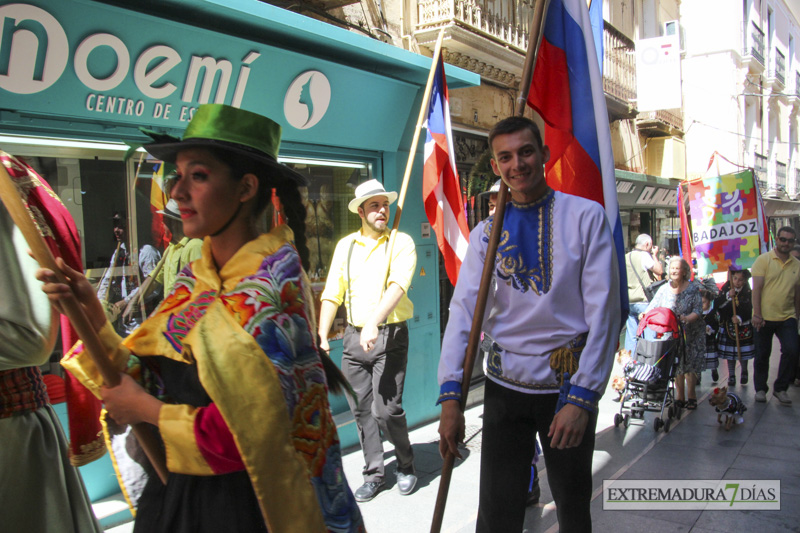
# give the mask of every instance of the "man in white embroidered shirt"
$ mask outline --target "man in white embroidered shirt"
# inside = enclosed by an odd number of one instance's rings
[[[494,263],[495,288],[490,291],[483,329],[495,340],[483,367],[487,377],[484,401],[480,493],[476,532],[519,532],[523,526],[527,488],[536,432],[539,436],[561,532],[591,531],[592,458],[599,400],[607,385],[621,324],[619,277],[612,236],[602,207],[597,203],[551,190],[545,181],[543,167],[550,155],[534,122],[514,116],[498,123],[489,134],[493,170],[510,188],[512,202],[506,206],[502,239]],[[463,362],[493,219],[489,217],[472,231],[468,250],[450,306],[450,315],[443,341],[439,370],[441,417],[439,429],[441,455],[449,451],[459,458],[458,443],[463,438],[464,420],[460,407]]]

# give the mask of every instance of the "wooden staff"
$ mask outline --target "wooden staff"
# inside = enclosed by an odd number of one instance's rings
[[[402,214],[404,202],[418,146],[419,135],[425,121],[427,114],[431,90],[435,76],[444,36],[444,28],[442,28],[438,36],[435,46],[431,67],[425,89],[423,95],[420,111],[412,141],[401,187],[398,197],[396,212],[390,234],[386,264],[386,273],[383,279],[387,280],[390,273],[391,260],[394,246],[399,225]],[[382,292],[385,291],[387,284],[383,283]]]
[[[737,315],[736,308],[736,293],[731,300],[732,306],[732,314],[733,312],[732,320],[734,324],[735,338],[737,353],[737,359],[739,363],[740,370],[742,366],[741,359],[741,349],[739,335],[739,329],[738,324],[735,319]],[[731,282],[731,290],[735,290],[733,286]]]
[[[31,249],[33,255],[42,267],[52,270],[60,283],[67,284],[67,281],[46,244],[41,237],[4,166],[0,163],[0,198],[7,209],[13,221],[21,231]],[[91,325],[81,305],[73,295],[61,301],[62,308],[82,340],[88,352],[107,385],[113,387],[120,383],[119,371],[114,367],[103,346],[97,333]],[[167,473],[165,454],[152,430],[143,423],[133,425],[133,431],[160,479],[166,485]]]
[[[482,274],[464,361],[460,407],[463,413],[466,405],[476,353],[479,345],[483,319],[488,297],[488,292],[492,282],[494,266],[493,259],[496,255],[504,220],[504,215],[508,194],[508,189],[504,182],[501,182]],[[515,112],[515,116],[522,117],[524,113],[539,47],[549,0],[537,0],[532,20],[529,44],[524,65],[520,91]],[[455,457],[449,450],[444,458],[435,508],[430,531],[434,533],[440,533]]]
[[[147,318],[144,299],[153,291],[153,283],[155,283],[155,279],[163,268],[167,255],[168,247],[157,264],[153,271],[151,271],[139,287],[136,296],[129,301],[121,314],[120,319],[124,322],[126,318],[132,311],[137,304],[141,312],[143,321]]]

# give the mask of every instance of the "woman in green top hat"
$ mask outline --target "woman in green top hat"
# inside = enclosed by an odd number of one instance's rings
[[[135,532],[260,531],[363,531],[363,522],[343,473],[337,434],[328,403],[326,373],[334,376],[330,387],[343,384],[325,355],[320,355],[314,335],[316,327],[309,282],[303,269],[308,263],[304,224],[305,216],[298,188],[306,179],[277,161],[281,126],[265,117],[222,104],[200,105],[181,139],[149,133],[156,141],[144,147],[157,158],[176,164],[177,177],[170,194],[177,203],[187,237],[204,239],[202,256],[182,271],[171,292],[143,326],[123,340],[114,333],[82,275],[62,265],[72,287],[55,283],[50,271],[39,271],[54,304],[70,290],[79,297],[123,377],[120,386],[106,388],[86,353],[68,354],[62,364],[104,400],[108,414],[104,426],[122,488],[136,513]],[[137,460],[122,425],[143,422],[157,426],[166,452],[169,474],[166,486]],[[262,234],[258,228],[275,188],[289,223]]]

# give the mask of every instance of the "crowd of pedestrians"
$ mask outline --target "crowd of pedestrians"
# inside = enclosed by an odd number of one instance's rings
[[[677,403],[691,410],[696,407],[694,387],[705,370],[711,370],[711,379],[715,384],[719,379],[719,359],[725,361],[728,372],[727,387],[737,386],[737,366],[740,386],[750,383],[749,361],[753,360],[755,401],[766,402],[769,390],[782,405],[792,405],[787,391],[790,385],[800,386],[800,373],[798,317],[800,313],[800,246],[796,245],[796,232],[792,227],[786,226],[777,230],[774,248],[758,257],[750,270],[731,265],[720,288],[712,279],[689,281],[689,263],[676,256],[669,260],[668,276],[670,282],[660,288],[652,299],[647,298],[645,289],[658,278],[657,272],[661,266],[649,235],[639,234],[634,249],[626,257],[631,308],[625,333],[625,349],[635,352],[635,332],[637,321],[643,314],[642,307],[648,311],[654,307],[668,307],[675,312],[685,331],[686,347],[676,377]],[[770,386],[768,373],[773,341],[776,336],[781,348],[779,370]],[[684,390],[688,391],[688,397],[684,400]]]

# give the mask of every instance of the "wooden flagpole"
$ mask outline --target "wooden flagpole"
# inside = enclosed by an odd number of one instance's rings
[[[435,46],[431,67],[424,92],[419,115],[412,141],[401,187],[398,198],[397,205],[389,240],[387,260],[386,261],[386,272],[384,279],[388,279],[393,251],[394,246],[410,178],[416,156],[420,132],[426,119],[430,99],[430,95],[442,46],[444,35],[444,27],[439,34]],[[386,283],[383,284],[382,291],[386,290]]]
[[[489,259],[496,256],[504,219],[504,213],[508,196],[508,186],[501,182],[489,241],[474,313],[464,363],[460,407],[463,413],[466,405],[476,353],[479,345],[483,319],[494,270],[494,261]],[[530,28],[528,49],[524,64],[519,96],[514,114],[520,118],[524,113],[539,47],[549,0],[537,0]],[[449,451],[444,458],[438,493],[430,532],[440,533],[454,464],[455,456]]]
[[[57,265],[53,256],[39,233],[19,196],[18,192],[4,166],[0,164],[0,198],[7,209],[13,221],[21,231],[31,249],[33,255],[42,267],[52,270],[60,283],[66,284],[67,280]],[[91,325],[76,297],[72,296],[62,300],[62,308],[89,352],[105,383],[113,387],[120,383],[119,371],[113,366],[96,332]],[[166,485],[167,473],[165,454],[152,431],[143,423],[133,425],[133,431],[143,449],[162,482]]]

